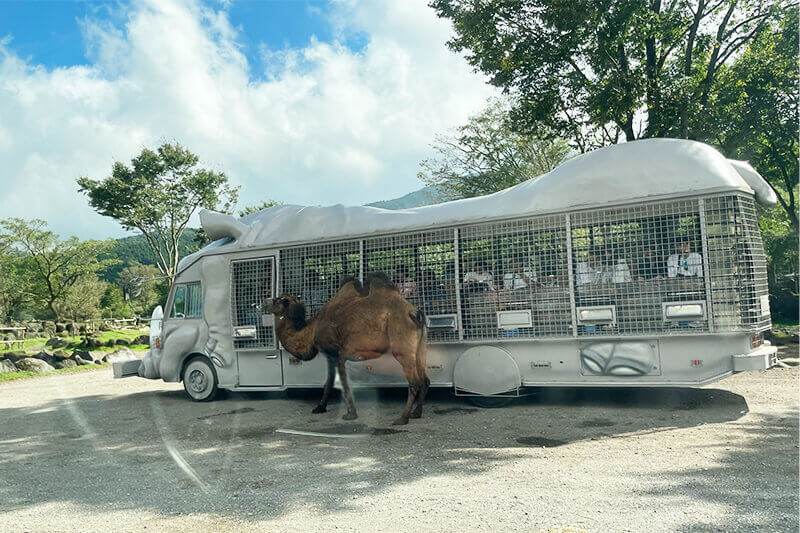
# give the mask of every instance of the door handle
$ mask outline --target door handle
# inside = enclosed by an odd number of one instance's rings
[[[275,354],[271,355],[265,355],[265,359],[277,359],[279,356],[279,354]]]

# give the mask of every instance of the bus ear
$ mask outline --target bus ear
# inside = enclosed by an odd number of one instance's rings
[[[212,241],[227,237],[238,239],[250,228],[232,216],[205,209],[201,209],[199,213],[200,221],[204,231]]]

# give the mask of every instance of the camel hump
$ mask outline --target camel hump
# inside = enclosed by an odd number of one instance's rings
[[[368,291],[374,288],[379,289],[397,290],[396,286],[386,274],[382,272],[372,272],[367,274],[366,279],[366,289]]]
[[[342,276],[339,287],[339,291],[348,284],[352,284],[356,291],[363,296],[367,296],[366,295],[368,291],[362,284],[359,279],[351,275]]]

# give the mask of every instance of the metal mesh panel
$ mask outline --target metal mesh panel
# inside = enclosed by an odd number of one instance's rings
[[[705,200],[706,229],[709,252],[709,262],[711,269],[711,291],[715,328],[719,330],[764,330],[770,327],[766,265],[766,260],[758,227],[755,206],[752,198],[737,196],[720,196]]]
[[[273,271],[273,258],[259,258],[231,262],[231,278],[232,316],[234,328],[245,326],[256,326],[256,339],[234,339],[234,348],[241,349],[275,348],[274,328],[271,322],[265,323],[261,306],[266,298],[272,297]]]
[[[288,293],[302,300],[306,307],[307,319],[312,316],[337,292],[343,277],[349,275],[359,278],[361,274],[360,269],[360,241],[347,241],[286,249],[281,251],[280,270],[281,293]]]
[[[553,216],[463,227],[460,231],[460,257],[462,317],[465,338],[520,338],[569,336],[571,332],[571,313],[566,243],[565,216]]]
[[[699,206],[697,200],[644,205],[579,213],[571,217],[572,237],[572,255],[575,280],[575,303],[577,311],[577,332],[578,336],[663,333],[667,334],[707,329],[707,316]]]
[[[428,338],[430,342],[458,340],[457,320],[455,258],[455,232],[451,229],[370,239],[364,241],[365,268],[367,272],[384,272],[391,278],[406,299],[423,310],[432,321],[428,333]],[[434,319],[438,318],[445,319],[440,322]],[[439,323],[443,327],[435,327]]]

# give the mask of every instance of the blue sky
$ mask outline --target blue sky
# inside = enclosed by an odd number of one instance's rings
[[[123,2],[37,1],[0,1],[0,162],[0,180],[6,192],[0,199],[1,217],[43,218],[59,234],[98,238],[125,234],[117,224],[92,212],[74,184],[77,177],[104,178],[114,161],[127,162],[143,148],[169,141],[180,142],[199,155],[204,165],[225,172],[241,189],[239,206],[252,205],[269,198],[302,205],[357,204],[400,196],[421,187],[417,175],[420,161],[431,156],[433,137],[463,123],[495,94],[461,57],[449,51],[445,44],[452,32],[448,22],[437,18],[424,0],[268,0],[262,1],[132,0]]]

